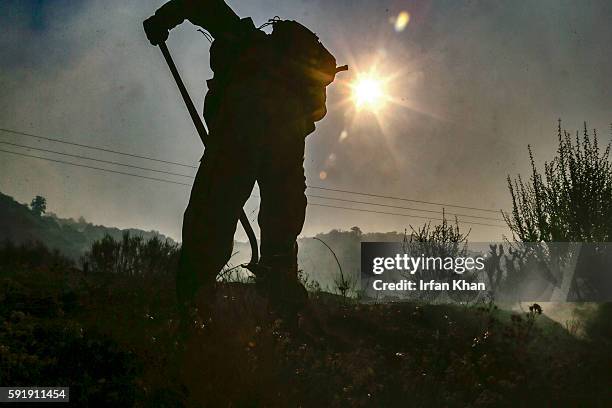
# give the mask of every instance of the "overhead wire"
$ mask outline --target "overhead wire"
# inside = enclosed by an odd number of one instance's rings
[[[147,156],[123,152],[111,149],[68,141],[61,139],[48,137],[25,132],[4,128],[0,128],[0,131],[44,140],[90,149],[131,157],[149,160],[169,164],[185,167],[197,169],[198,166],[154,158]]]
[[[91,149],[133,157],[169,164],[181,166],[195,169],[199,166],[154,158],[146,156],[123,152],[115,150],[78,143],[66,141],[62,139],[48,137],[20,131],[12,129],[0,128],[0,131],[56,142]],[[495,213],[499,213],[501,210],[496,210],[448,203],[444,203],[412,199],[405,197],[392,196],[363,192],[312,185],[306,187],[319,190],[353,194],[378,198],[397,200],[432,205],[455,208],[459,208],[477,211],[481,211]]]
[[[94,170],[140,178],[155,181],[191,187],[191,184],[140,175],[92,166],[43,157],[34,155],[0,149],[0,152],[26,157],[39,159],[57,163],[69,165],[86,168]],[[410,214],[395,213],[347,207],[337,206],[327,204],[315,203],[308,203],[308,205],[362,212],[381,214],[398,216],[431,220],[440,221],[444,219],[428,217]],[[501,228],[505,228],[504,226],[498,225],[459,220],[458,218],[457,222],[464,224],[478,225]],[[254,198],[258,198],[257,196],[253,196]]]
[[[194,176],[160,170],[111,161],[104,160],[80,155],[76,155],[58,151],[13,143],[0,141],[1,144],[28,149],[36,150],[76,158],[90,160],[103,163],[128,167],[148,171],[156,172],[175,176],[179,176],[193,179]],[[397,206],[349,199],[325,196],[313,194],[306,194],[308,197],[359,204],[406,210],[439,214],[441,212],[434,210],[422,209],[410,207]],[[502,219],[459,213],[447,212],[447,214],[454,216],[488,220],[497,221],[503,221]],[[125,175],[139,176],[131,173]]]

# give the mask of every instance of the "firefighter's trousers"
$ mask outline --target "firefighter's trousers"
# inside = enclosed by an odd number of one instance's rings
[[[304,170],[303,166],[305,137],[314,130],[314,123],[300,115],[299,105],[290,100],[278,107],[277,99],[272,101],[263,95],[252,94],[248,96],[238,94],[235,98],[227,97],[223,105],[214,115],[204,112],[210,131],[208,143],[191,192],[189,203],[184,215],[182,234],[182,250],[177,280],[177,293],[180,306],[192,300],[199,288],[213,286],[217,275],[230,259],[239,216],[257,181],[261,201],[258,218],[261,236],[261,263],[281,264],[281,268],[297,271],[297,251],[296,240],[303,227],[306,206]]]

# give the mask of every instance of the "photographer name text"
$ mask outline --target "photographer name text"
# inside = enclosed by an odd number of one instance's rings
[[[459,291],[486,291],[486,286],[484,282],[469,282],[465,280],[458,280],[450,282],[442,282],[434,280],[420,280],[416,281],[408,280],[401,280],[397,282],[386,282],[382,280],[375,280],[372,284],[373,290],[382,291],[448,291],[452,290]]]

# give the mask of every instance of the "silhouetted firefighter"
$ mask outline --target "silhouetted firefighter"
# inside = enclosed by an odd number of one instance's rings
[[[294,314],[306,303],[308,294],[297,278],[297,238],[303,227],[306,204],[303,162],[305,137],[314,131],[316,122],[326,116],[326,89],[341,68],[336,68],[335,58],[322,46],[315,34],[297,22],[272,19],[267,25],[273,26],[271,35],[256,28],[250,18],[240,19],[223,0],[171,0],[143,23],[151,44],[163,46],[170,30],[186,19],[208,31],[214,39],[210,51],[210,64],[215,77],[207,81],[208,89],[204,106],[204,116],[210,135],[184,216],[182,253],[177,280],[178,305],[184,313],[196,298],[200,307],[213,297],[216,276],[229,259],[238,218],[257,180],[259,186],[261,202],[258,220],[261,233],[261,261],[250,268],[255,272],[258,288],[263,290],[277,310]]]

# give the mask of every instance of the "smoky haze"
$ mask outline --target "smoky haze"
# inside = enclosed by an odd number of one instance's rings
[[[529,172],[526,144],[531,143],[539,159],[550,159],[556,146],[555,122],[561,117],[569,131],[580,128],[584,119],[607,140],[612,108],[610,67],[612,35],[612,4],[608,1],[573,2],[565,1],[473,1],[469,2],[441,1],[229,1],[240,17],[251,16],[257,26],[274,16],[298,20],[316,32],[340,64],[349,63],[351,71],[339,75],[339,81],[328,88],[329,113],[307,139],[305,167],[308,184],[492,209],[509,208],[505,175]],[[56,1],[3,1],[0,22],[5,33],[0,37],[0,126],[173,161],[197,165],[203,149],[158,48],[148,45],[140,23],[163,3],[156,1]],[[25,203],[38,193],[48,198],[49,210],[67,218],[82,215],[93,223],[158,230],[179,240],[182,217],[189,195],[189,188],[0,153],[0,190]],[[207,39],[188,22],[172,31],[168,44],[197,107],[202,107],[206,79],[210,78]],[[425,220],[309,206],[304,235],[357,225],[364,231],[403,231],[409,224],[418,225]],[[394,76],[387,89],[397,103],[387,105],[378,117],[368,112],[353,113],[346,103],[347,84],[359,71],[367,70],[377,60],[381,73]],[[114,155],[61,146],[1,133],[0,140],[116,160]],[[497,240],[508,230],[474,225],[471,240]],[[118,158],[128,163],[192,175],[195,170],[134,159]],[[404,31],[396,31],[391,19],[403,10],[410,12],[410,20]],[[247,215],[257,208],[256,197],[247,202]],[[310,201],[345,206],[349,204],[314,199]],[[163,176],[176,181],[191,182],[187,177]],[[323,193],[347,199],[347,194]]]

